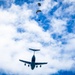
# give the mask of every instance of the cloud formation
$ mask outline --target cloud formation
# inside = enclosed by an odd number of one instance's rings
[[[15,74],[22,75],[29,74],[33,75],[34,74],[38,75],[44,74],[46,75],[55,73],[59,71],[60,70],[70,70],[75,71],[75,54],[75,45],[74,47],[75,41],[75,36],[74,32],[75,32],[74,28],[72,26],[73,32],[68,32],[68,27],[66,27],[70,24],[66,23],[71,20],[71,19],[75,19],[74,17],[72,18],[71,15],[74,15],[74,6],[75,1],[74,0],[65,0],[60,2],[62,2],[61,6],[59,0],[55,1],[45,0],[41,1],[42,4],[40,8],[38,8],[42,10],[42,13],[45,17],[45,19],[49,20],[49,24],[48,22],[49,27],[45,32],[45,28],[42,26],[44,22],[46,24],[43,26],[47,26],[46,22],[43,20],[39,22],[32,18],[37,16],[38,15],[34,12],[34,7],[36,2],[34,0],[34,3],[30,4],[27,4],[26,2],[22,5],[20,6],[15,4],[14,1],[10,0],[14,3],[11,4],[11,7],[5,9],[1,7],[0,8],[0,69],[2,69],[9,74]],[[33,71],[29,68],[24,66],[23,63],[19,62],[19,59],[24,59],[30,61],[33,53],[32,53],[29,51],[28,50],[29,47],[34,48],[39,48],[42,50],[38,53],[36,53],[36,61],[46,61],[49,63],[41,68],[35,68],[35,70]],[[50,12],[54,14],[51,16]],[[9,0],[7,4],[11,2]],[[50,11],[53,9],[55,11]],[[30,8],[30,6],[33,7],[33,8]],[[42,16],[39,18],[42,19]],[[40,16],[39,13],[38,16]],[[67,2],[69,1],[69,3]],[[31,5],[33,4],[33,6]],[[65,4],[65,8],[64,6]],[[51,4],[48,4],[49,3]]]

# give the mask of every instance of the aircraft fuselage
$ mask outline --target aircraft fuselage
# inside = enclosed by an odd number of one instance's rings
[[[32,71],[35,67],[35,55],[32,56],[31,65],[31,66]]]

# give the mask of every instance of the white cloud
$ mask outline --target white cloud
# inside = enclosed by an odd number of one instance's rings
[[[43,13],[46,14],[56,5],[59,3],[49,0],[44,0],[43,2],[42,0],[41,7],[38,9],[42,10]]]
[[[66,26],[66,20],[62,19],[56,19],[55,16],[52,17],[50,25],[52,26],[52,30],[50,32],[49,30],[45,32],[38,24],[35,20],[31,20],[30,17],[35,14],[33,14],[32,10],[28,9],[27,4],[25,4],[22,6],[21,7],[17,5],[12,4],[11,8],[10,8],[6,10],[0,9],[0,68],[5,69],[3,70],[9,71],[15,73],[24,74],[22,75],[28,74],[35,75],[47,74],[45,75],[51,74],[57,72],[57,71],[62,69],[67,70],[71,69],[72,65],[74,64],[74,60],[68,58],[72,57],[73,54],[66,51],[73,50],[71,51],[75,52],[75,46],[74,48],[75,41],[74,36],[75,36],[74,34],[70,34],[67,32],[68,35],[64,34],[63,38],[66,38],[68,44],[64,45],[62,45],[61,40],[58,42],[51,37],[52,32],[53,33],[57,33],[62,34],[65,32]],[[33,52],[31,52],[27,49],[30,47],[35,48],[40,48],[41,50],[40,52],[36,53],[36,61],[46,61],[49,63],[41,68],[34,69],[33,71],[29,68],[24,66],[24,63],[20,62],[19,59],[22,59],[31,61],[31,58],[33,54]],[[22,27],[25,31],[24,33],[18,33],[17,30],[18,27]],[[60,53],[62,49],[63,49],[65,53],[64,54]],[[15,41],[13,40],[16,38],[21,39],[17,41]],[[47,8],[44,9],[48,9],[47,3],[45,5]],[[42,44],[46,43],[45,44],[45,45]],[[49,45],[46,45],[47,44]]]
[[[75,45],[74,47],[75,39],[75,38],[71,38],[73,39],[70,39],[66,42],[69,44],[65,45],[66,50],[65,48],[65,50],[75,51]],[[75,53],[75,52],[74,51],[74,53]]]
[[[63,19],[67,20],[68,19],[69,19],[71,15],[73,15],[75,11],[74,6],[75,8],[75,0],[65,0],[62,2],[62,6],[61,7],[57,9],[58,10],[54,12],[54,15],[57,17],[61,17],[62,18],[63,17]],[[65,19],[64,17],[65,16]],[[69,18],[66,18],[67,17]]]
[[[17,18],[16,14],[11,13],[13,12],[9,12],[6,10],[2,10],[1,8],[0,13],[0,24],[6,23],[5,24],[12,23],[17,20],[15,19]]]
[[[70,3],[75,2],[75,0],[64,0],[64,2]]]
[[[62,34],[65,29],[66,29],[65,24],[66,26],[66,21],[65,20],[57,19],[54,17],[53,19],[52,17],[51,23],[52,29],[53,27],[53,32],[57,33]]]

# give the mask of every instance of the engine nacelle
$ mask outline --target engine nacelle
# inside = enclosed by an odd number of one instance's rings
[[[35,67],[38,68],[38,66]]]
[[[28,66],[29,68],[29,65]]]
[[[42,67],[41,64],[40,67]]]
[[[26,62],[24,65],[26,66]]]

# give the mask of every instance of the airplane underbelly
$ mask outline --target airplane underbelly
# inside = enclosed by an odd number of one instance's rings
[[[31,69],[33,70],[35,67],[35,63],[31,63]]]

